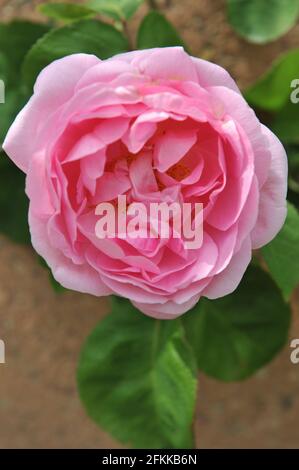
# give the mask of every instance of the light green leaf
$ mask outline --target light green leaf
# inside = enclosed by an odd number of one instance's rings
[[[45,3],[38,6],[38,10],[43,14],[48,17],[55,20],[61,20],[66,22],[89,18],[93,17],[96,13],[92,10],[83,5],[78,4],[64,3]]]
[[[28,200],[25,194],[25,176],[9,159],[3,152],[0,155],[0,219],[1,223],[0,228],[0,232],[8,236],[14,241],[20,243],[30,243],[30,236],[28,226]]]
[[[186,448],[192,446],[192,432],[191,427],[195,405],[196,387],[195,364],[191,349],[186,342],[183,329],[179,321],[160,321],[149,318],[139,312],[126,300],[117,299],[113,301],[112,313],[105,318],[94,330],[84,346],[79,363],[78,380],[80,395],[90,416],[101,426],[119,440],[136,448]]]
[[[287,339],[290,320],[290,311],[288,306],[283,300],[275,284],[268,275],[259,268],[251,266],[247,271],[241,283],[234,293],[219,299],[213,300],[202,299],[192,311],[182,317],[189,342],[193,345],[199,369],[211,376],[224,381],[234,381],[246,378],[270,361],[273,357],[283,346]]]
[[[299,14],[299,0],[228,0],[228,14],[229,20],[234,29],[243,37],[249,41],[255,43],[262,44],[276,39],[287,32],[291,28],[295,25],[297,19]]]
[[[295,49],[281,56],[278,60],[274,62],[271,69],[266,74],[247,90],[245,95],[250,104],[262,109],[270,111],[279,111],[290,99],[291,93],[294,91],[291,84],[294,79],[299,78],[299,49]]]
[[[94,20],[82,20],[82,21],[70,24],[60,28],[53,29],[43,37],[34,45],[26,56],[23,68],[23,73],[24,79],[28,86],[32,87],[39,72],[50,63],[55,60],[74,53],[85,53],[94,54],[103,59],[105,59],[118,53],[126,51],[128,47],[127,41],[122,34],[109,24]]]
[[[156,11],[151,11],[143,20],[138,31],[137,44],[137,49],[145,49],[159,47],[182,46],[186,48],[183,41],[180,37],[176,30],[168,20],[160,13]]]
[[[89,0],[86,5],[91,9],[99,13],[103,14],[112,18],[116,20],[125,20],[130,18],[144,1],[145,0]]]
[[[286,221],[283,228],[273,241],[264,247],[262,249],[262,253],[271,274],[274,279],[282,291],[285,298],[288,300],[293,290],[299,283],[299,215],[295,207],[288,203],[288,213]]]

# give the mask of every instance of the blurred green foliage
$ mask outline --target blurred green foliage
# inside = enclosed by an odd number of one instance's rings
[[[244,38],[251,42],[259,44],[263,44],[276,39],[287,32],[291,28],[295,25],[299,14],[299,0],[227,0],[228,16],[230,22],[233,28]]]

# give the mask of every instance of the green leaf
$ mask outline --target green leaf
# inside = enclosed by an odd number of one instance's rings
[[[284,345],[287,339],[290,320],[290,311],[288,306],[283,300],[275,284],[268,275],[259,268],[251,266],[247,271],[241,283],[235,292],[220,299],[214,300],[202,299],[192,311],[182,317],[189,342],[193,345],[199,368],[207,374],[223,381],[234,381],[244,379],[269,362],[273,357]]]
[[[299,207],[299,146],[285,144],[288,161],[288,201],[292,204],[298,209]]]
[[[243,37],[249,41],[255,43],[262,44],[276,39],[287,32],[291,28],[295,25],[299,12],[299,0],[228,0],[228,14],[229,20],[234,29]]]
[[[271,69],[266,74],[247,90],[245,95],[250,104],[269,111],[279,111],[290,100],[290,96],[293,90],[290,85],[295,78],[299,78],[299,49],[295,49],[281,56],[278,60],[274,62]]]
[[[35,42],[40,37],[48,31],[48,27],[44,25],[23,21],[15,21],[7,24],[0,24],[0,78],[5,82],[5,103],[0,103],[0,141],[1,145],[6,134],[16,115],[25,103],[28,97],[28,91],[20,78],[20,69],[24,56],[28,50]],[[30,236],[28,228],[28,202],[25,192],[25,176],[9,159],[3,152],[0,152],[0,221],[1,219],[0,231],[8,236],[15,241],[21,243],[30,243]]]
[[[89,18],[93,17],[96,13],[92,10],[83,5],[67,3],[45,3],[38,6],[38,10],[43,14],[48,17],[55,20],[61,20],[66,22]]]
[[[297,208],[299,205],[299,146],[287,145],[286,149],[288,160],[288,165],[289,169],[288,174],[288,200],[293,203],[294,203]]]
[[[127,41],[122,34],[109,24],[94,20],[84,20],[59,28],[52,30],[38,41],[31,49],[27,55],[23,67],[23,73],[24,79],[28,86],[32,87],[39,72],[50,63],[55,60],[74,53],[85,53],[94,54],[103,59],[105,59],[118,53],[126,51],[128,47]]]
[[[160,13],[156,11],[151,11],[143,20],[138,31],[137,44],[137,49],[145,49],[158,47],[181,46],[186,48],[183,41],[175,29],[169,21]]]
[[[25,176],[10,160],[3,152],[0,155],[0,217],[1,223],[0,228],[0,232],[8,236],[14,241],[20,243],[30,243],[30,236],[28,226],[28,200],[25,194]]]
[[[5,103],[0,104],[0,143],[2,147],[4,139],[10,126],[11,125],[20,109],[25,105],[28,96],[23,89],[13,88],[9,87],[5,87]]]
[[[103,14],[112,18],[116,20],[125,20],[130,18],[144,1],[145,0],[108,0],[110,1],[104,0],[89,0],[86,5],[91,9],[99,13]]]
[[[0,144],[2,145],[3,140],[10,126],[18,112],[25,103],[28,97],[28,91],[20,78],[20,70],[23,59],[28,50],[36,41],[40,37],[48,31],[48,27],[43,25],[23,21],[21,22],[15,21],[7,24],[0,24],[0,79],[5,83],[5,103],[0,103]]]
[[[299,146],[287,145],[286,148],[286,154],[287,152],[289,170],[292,172],[292,171],[297,172],[299,171]]]
[[[295,208],[289,202],[287,218],[283,228],[274,240],[264,247],[262,249],[262,253],[271,274],[274,279],[282,291],[285,298],[288,300],[293,290],[299,283],[299,214]]]
[[[289,101],[283,108],[275,117],[271,124],[271,128],[273,131],[280,139],[289,144],[299,144],[299,104],[296,104]]]
[[[136,448],[186,448],[192,446],[192,433],[191,429],[196,397],[196,387],[195,364],[191,349],[186,342],[183,329],[180,321],[159,321],[147,317],[133,308],[129,302],[123,299],[114,299],[112,312],[95,329],[87,341],[81,354],[78,372],[78,380],[80,395],[90,416],[101,426],[119,440]]]
[[[6,59],[6,72],[5,77],[7,80],[7,85],[18,84],[20,80],[19,71],[25,55],[35,42],[49,30],[48,26],[40,24],[23,21],[14,21],[7,24],[0,24],[0,54]],[[2,71],[0,67],[0,75],[2,75]]]

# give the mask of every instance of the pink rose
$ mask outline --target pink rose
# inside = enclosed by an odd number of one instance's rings
[[[4,149],[10,157],[27,175],[26,192],[30,200],[29,221],[33,246],[49,265],[57,281],[67,288],[99,296],[115,294],[128,298],[144,313],[159,318],[173,318],[192,308],[201,296],[213,299],[231,293],[238,285],[251,259],[252,250],[269,242],[281,228],[286,216],[287,165],[285,151],[276,137],[260,123],[241,95],[238,87],[226,71],[217,65],[188,56],[181,47],[130,52],[102,61],[94,56],[82,54],[72,55],[54,62],[42,71],[36,82],[33,96],[12,125],[5,140]],[[204,205],[203,243],[200,248],[187,250],[179,239],[98,239],[95,234],[96,217],[95,208],[100,202],[113,201],[121,194],[133,201],[200,202]]]

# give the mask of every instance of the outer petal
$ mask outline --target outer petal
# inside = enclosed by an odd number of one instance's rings
[[[81,292],[99,296],[103,296],[111,294],[112,292],[102,281],[98,273],[93,269],[87,265],[75,265],[60,252],[52,247],[48,239],[46,220],[42,220],[37,217],[29,209],[29,221],[32,245],[37,252],[39,254],[43,257],[51,269],[54,277],[63,287]]]
[[[81,54],[74,54],[53,62],[43,70],[38,77],[34,89],[34,94],[16,118],[8,132],[3,145],[3,149],[20,169],[27,173],[29,161],[33,152],[35,151],[36,142],[34,138],[37,135],[39,126],[43,124],[48,116],[55,111],[72,96],[75,85],[85,72],[91,67],[99,63],[99,59],[93,55]]]
[[[286,217],[287,211],[286,197],[287,191],[287,158],[286,153],[279,139],[266,127],[262,126],[264,135],[266,136],[269,142],[272,157],[268,177],[260,191],[259,213],[256,225],[252,233],[252,247],[255,249],[259,248],[271,241],[279,231],[283,225]]]
[[[118,60],[122,60],[130,63],[139,70],[139,72],[155,79],[163,79],[186,80],[197,81],[197,73],[192,58],[186,53],[182,47],[166,47],[164,48],[156,48],[126,53],[115,56]]]
[[[271,154],[268,147],[268,143],[263,131],[262,126],[255,114],[252,108],[250,108],[244,98],[239,94],[226,87],[216,86],[218,87],[209,87],[209,90],[217,100],[221,102],[226,113],[238,123],[239,123],[249,141],[254,153],[255,165],[255,172],[260,186],[262,186],[267,177],[271,160]]]
[[[202,295],[210,299],[215,299],[227,295],[231,293],[236,289],[240,282],[250,262],[251,258],[251,254],[252,250],[250,238],[248,237],[243,243],[240,249],[233,257],[230,263],[226,269],[219,274],[215,276],[209,285],[202,293]]]
[[[151,77],[159,79],[187,80],[196,81],[196,69],[190,56],[186,53],[182,47],[171,47],[167,48],[159,48],[153,51],[151,55],[147,57],[143,55],[137,59],[133,59],[132,65],[137,66],[140,72]]]
[[[236,83],[230,75],[225,69],[220,66],[208,61],[201,59],[192,57],[193,63],[195,64],[197,73],[197,80],[200,85],[204,87],[219,86],[223,86],[231,89],[239,93],[241,93]]]
[[[187,301],[183,303],[179,304],[170,300],[163,304],[148,304],[137,302],[132,302],[135,307],[147,315],[159,319],[174,319],[193,308],[199,299],[199,294],[191,298]]]
[[[184,79],[192,79],[203,87],[214,86],[224,86],[240,93],[238,86],[229,74],[225,69],[211,62],[193,57],[191,59],[195,67],[190,67],[189,63],[187,68],[188,76],[186,75],[186,71],[181,59],[183,54],[188,58],[188,54],[180,47],[170,47],[161,49],[157,48],[126,53],[115,56],[118,60],[122,60],[131,63],[134,65],[141,63],[144,59],[147,60],[149,65],[150,65],[154,57],[155,63],[157,56],[153,55],[158,52],[161,60],[163,53],[164,57],[160,65],[163,67],[163,78],[170,78],[170,73],[177,72],[177,75],[185,74]],[[170,69],[168,69],[168,64],[176,53],[176,59],[172,61]],[[156,67],[154,73],[157,72]],[[167,60],[165,63],[165,56]]]

